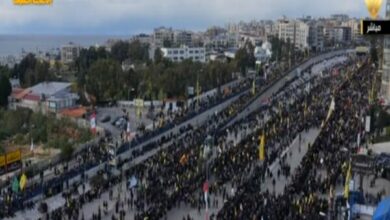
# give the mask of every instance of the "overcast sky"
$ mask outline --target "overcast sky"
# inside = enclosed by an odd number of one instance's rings
[[[368,15],[363,0],[55,0],[52,6],[13,6],[13,0],[0,0],[0,34],[95,34],[118,35],[133,34],[143,32],[150,33],[154,27],[165,26],[195,30],[201,30],[212,25],[223,25],[228,22],[247,21],[254,19],[276,19],[284,15],[295,18],[310,15],[316,17],[324,17],[336,13],[344,13],[354,17],[364,17]],[[381,14],[384,14],[384,1]]]

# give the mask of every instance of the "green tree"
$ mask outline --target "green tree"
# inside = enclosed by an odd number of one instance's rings
[[[237,69],[241,71],[241,73],[246,74],[246,71],[248,67],[253,68],[255,65],[255,60],[256,62],[254,55],[254,46],[251,44],[252,43],[247,41],[244,46],[237,51],[235,55],[235,59],[237,63]]]
[[[129,58],[129,51],[130,45],[128,42],[122,41],[117,41],[111,48],[111,52],[112,58],[120,62],[121,62]]]
[[[11,94],[12,90],[11,84],[8,77],[5,73],[1,73],[0,71],[0,107],[2,106],[4,107],[8,105],[8,96]]]
[[[282,50],[284,46],[284,41],[283,41],[278,38],[274,36],[272,36],[270,42],[272,46],[272,55],[271,60],[274,61],[278,61],[282,60]]]
[[[68,160],[66,161],[71,160],[74,149],[72,146],[72,144],[67,141],[68,140],[62,138],[62,139],[59,140],[60,147],[61,153],[61,158],[64,160]]]
[[[160,48],[156,48],[154,52],[154,62],[157,64],[162,62],[163,60],[163,56],[162,52]]]
[[[34,54],[29,54],[23,58],[21,62],[14,67],[13,76],[19,78],[20,82],[23,87],[29,87],[41,82],[50,80],[54,78],[54,75],[49,70],[49,63],[45,61],[36,59]]]
[[[136,41],[132,41],[129,45],[128,56],[132,61],[136,61],[147,62],[149,59],[149,48],[148,44],[144,44],[139,41],[140,40],[134,40]]]
[[[20,80],[21,85],[26,87],[30,86],[30,82],[26,82],[28,79],[29,81],[34,80],[35,82],[35,79],[31,79],[34,74],[34,71],[37,60],[33,54],[28,54],[21,60],[20,64],[16,65],[14,69],[14,76],[19,78]]]
[[[101,59],[94,63],[89,69],[86,78],[86,88],[89,93],[95,96],[97,101],[105,101],[114,100],[120,97],[120,94],[127,90],[128,85],[118,82],[125,82],[125,75],[122,70],[120,65],[117,61],[110,59]]]

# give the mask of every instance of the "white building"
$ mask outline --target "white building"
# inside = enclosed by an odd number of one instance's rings
[[[61,46],[61,61],[66,64],[73,62],[79,56],[80,50],[80,46],[78,45],[76,45],[71,42],[67,45],[65,45]]]
[[[266,42],[265,41],[261,47],[257,46],[255,47],[254,51],[254,55],[256,59],[256,61],[260,61],[260,63],[261,63],[265,62],[271,58],[272,54],[271,50],[271,46],[270,43]]]
[[[195,61],[204,62],[206,61],[206,55],[205,48],[201,47],[192,48],[185,46],[178,48],[161,48],[164,57],[176,62],[182,61],[186,59],[190,59],[195,62]]]
[[[308,48],[309,46],[308,40],[309,36],[309,28],[308,24],[298,20],[292,20],[282,19],[278,21],[278,38],[287,42],[287,39],[290,39],[290,42],[294,44],[296,48],[300,50],[304,50]]]

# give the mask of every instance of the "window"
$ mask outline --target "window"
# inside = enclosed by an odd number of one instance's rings
[[[184,54],[184,51],[180,51],[180,54]]]

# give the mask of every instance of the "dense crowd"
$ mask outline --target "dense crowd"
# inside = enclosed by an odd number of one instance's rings
[[[168,152],[173,149],[177,149],[179,145],[183,145],[188,147],[192,146],[196,143],[200,146],[205,137],[204,133],[205,129],[210,132],[213,131],[215,132],[218,125],[225,122],[243,109],[251,98],[253,98],[254,94],[248,93],[243,93],[237,101],[233,102],[231,106],[220,113],[215,115],[211,117],[207,124],[200,127],[193,131],[192,127],[190,126],[184,129],[184,132],[189,132],[183,138],[176,141],[168,148]],[[149,144],[139,150],[133,150],[133,157],[139,156],[152,149],[157,145],[162,146],[160,145],[178,137],[175,135],[170,135],[161,139],[164,141],[160,141]],[[144,201],[137,201],[136,207],[140,207],[144,208]],[[137,170],[137,166],[131,173],[142,177]],[[191,161],[196,161],[197,157],[193,157],[189,154],[186,154],[186,157],[194,159]],[[168,154],[164,152],[158,155],[175,155],[171,153]],[[153,160],[149,160],[140,166],[141,168],[149,163],[147,162]],[[164,165],[166,162],[168,158],[164,158]],[[183,167],[183,172],[189,167]],[[170,187],[166,185],[161,185],[166,188]],[[61,211],[57,210],[53,213],[58,213]],[[121,162],[121,164],[127,162],[126,160]],[[185,164],[191,164],[190,160]],[[190,152],[191,154],[195,151],[191,150]],[[150,193],[145,190],[145,194]],[[145,195],[141,198],[147,198]],[[173,168],[173,172],[177,173]],[[168,172],[167,176],[171,174]],[[175,163],[177,162],[175,157]],[[145,167],[144,170],[148,170]],[[155,171],[159,173],[159,170]],[[162,192],[161,190],[158,192]],[[127,172],[130,173],[130,171]]]
[[[360,117],[356,117],[360,112],[364,112],[367,105],[367,95],[365,94],[371,81],[372,73],[371,69],[366,65],[338,88],[334,92],[336,106],[334,112],[328,119],[315,142],[311,145],[307,153],[304,157],[300,165],[292,175],[291,182],[285,189],[283,195],[275,195],[269,192],[260,193],[258,189],[263,181],[260,176],[254,176],[248,181],[242,185],[233,199],[228,201],[218,216],[219,219],[324,219],[328,212],[328,201],[321,198],[319,195],[326,195],[330,188],[335,187],[336,184],[342,184],[345,174],[342,170],[342,164],[349,160],[350,153],[355,151],[351,148],[354,144],[357,133],[360,129]],[[325,117],[321,117],[316,120],[317,124],[326,119]],[[321,176],[319,172],[320,169],[325,169],[325,176]],[[320,93],[313,97],[323,97]],[[349,149],[345,152],[343,148]]]
[[[331,169],[330,165],[332,161],[343,157],[325,158],[325,163],[320,165],[326,168],[329,176],[337,176],[319,182],[316,173],[310,175],[310,185],[306,187],[304,193],[296,184],[303,179],[309,179],[306,172],[299,171],[316,163],[305,156],[300,168],[296,171],[292,171],[284,159],[279,157],[292,141],[299,133],[312,127],[319,127],[326,116],[332,93],[331,89],[343,76],[330,77],[331,70],[329,69],[326,77],[316,76],[298,87],[290,86],[292,80],[271,97],[269,105],[263,106],[249,116],[224,129],[227,122],[244,109],[256,95],[249,92],[241,94],[239,98],[225,109],[210,116],[206,122],[198,127],[187,126],[181,130],[180,134],[168,134],[159,140],[132,151],[132,157],[119,161],[119,168],[153,149],[162,148],[159,152],[143,162],[123,171],[125,175],[115,176],[101,173],[105,180],[100,186],[86,190],[81,193],[77,191],[82,182],[66,187],[66,192],[75,192],[64,195],[67,201],[65,206],[47,213],[44,219],[60,219],[65,216],[84,219],[81,210],[84,204],[99,198],[103,192],[112,190],[113,186],[135,176],[138,180],[139,187],[131,189],[127,201],[123,198],[118,200],[113,218],[124,219],[125,212],[123,203],[127,203],[136,212],[134,219],[160,219],[166,217],[168,211],[181,205],[191,206],[199,210],[206,205],[201,191],[204,181],[212,176],[213,180],[210,184],[210,194],[223,194],[226,201],[217,218],[225,219],[282,219],[285,215],[297,219],[303,215],[310,217],[319,210],[327,212],[327,204],[315,195],[314,187],[326,189],[341,173]],[[88,169],[107,160],[108,154],[105,143],[101,143],[80,153],[78,165],[64,170],[53,179],[61,185],[78,171]],[[281,164],[280,175],[291,176],[292,181],[283,195],[277,196],[267,191],[263,193],[259,192],[259,187],[266,177],[274,178],[267,167],[279,158]],[[258,137],[265,132],[267,139],[266,160],[261,164],[258,160]],[[28,203],[20,203],[20,194],[14,195],[10,192],[1,193],[10,193],[13,200],[5,203],[10,211],[33,206]],[[57,190],[45,192],[49,196],[65,190],[50,181],[36,185],[42,189]],[[214,137],[210,157],[204,157],[206,149],[204,141],[209,136]],[[226,197],[226,183],[236,186],[237,190],[234,197]],[[180,123],[180,118],[190,112],[180,112],[169,120],[173,123]],[[102,219],[105,208],[99,208],[94,215],[94,219]],[[338,108],[344,89],[340,87],[335,99]],[[204,108],[218,102],[218,100],[207,98]],[[247,80],[239,88],[249,88],[252,82]],[[311,150],[317,148],[317,140],[310,149],[308,155],[313,154]],[[219,206],[217,201],[208,201],[209,205]],[[342,68],[352,65],[350,61],[343,64]],[[256,90],[260,90],[267,86],[265,82],[261,82],[262,87]],[[310,93],[305,86],[308,82],[311,86]],[[275,214],[272,209],[284,208]],[[237,145],[230,137],[237,141],[241,135]],[[328,123],[335,118],[333,114]],[[348,143],[345,139],[340,145]],[[363,98],[362,94],[355,98]],[[325,134],[323,130],[319,138]],[[252,175],[254,172],[262,175]],[[326,122],[324,129],[329,126]],[[357,81],[362,79],[351,78]],[[360,102],[354,104],[358,106]]]

